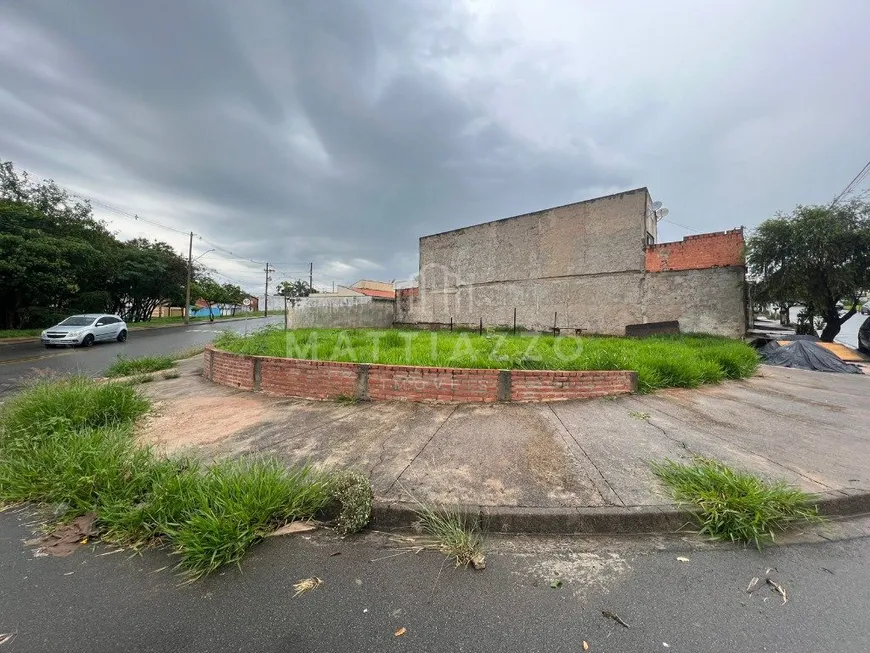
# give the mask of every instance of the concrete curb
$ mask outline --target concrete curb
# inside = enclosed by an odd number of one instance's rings
[[[612,534],[674,532],[693,522],[695,512],[689,508],[672,504],[622,507],[615,506],[570,508],[566,507],[553,508],[535,507],[457,505],[448,507],[469,519],[476,520],[490,532],[506,533],[566,534],[589,533]],[[831,517],[849,516],[870,513],[870,490],[850,489],[820,493],[817,504],[820,514]],[[418,504],[406,502],[374,502],[370,528],[385,530],[409,528],[418,519],[414,509]]]
[[[192,322],[188,325],[183,324],[170,324],[147,326],[140,327],[127,325],[135,331],[141,331],[161,329],[182,328],[193,326],[199,324],[213,324],[205,320],[198,319]],[[38,337],[22,337],[20,338],[14,338],[0,339],[0,346],[7,345],[29,343],[38,343],[42,340]],[[216,319],[214,323],[222,323],[243,321],[247,318],[240,318],[234,317],[232,318]],[[258,317],[248,318],[246,319],[263,319],[263,315]]]

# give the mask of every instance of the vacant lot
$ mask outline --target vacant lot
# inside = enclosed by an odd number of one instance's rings
[[[739,341],[703,335],[664,336],[641,339],[610,337],[557,337],[546,335],[493,333],[437,332],[356,329],[352,330],[303,329],[287,331],[268,329],[246,337],[231,333],[223,333],[215,342],[218,348],[237,353],[307,359],[406,365],[470,368],[577,370],[636,370],[639,375],[639,388],[643,392],[669,387],[690,387],[751,376],[757,368],[758,359],[754,349]]]

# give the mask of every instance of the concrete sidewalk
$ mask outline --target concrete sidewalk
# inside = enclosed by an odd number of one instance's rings
[[[685,521],[686,512],[678,510],[651,472],[648,461],[705,456],[775,479],[782,479],[825,497],[825,512],[870,512],[870,377],[809,372],[764,366],[757,378],[694,390],[674,390],[648,395],[547,404],[437,405],[374,402],[345,405],[329,402],[277,399],[209,384],[195,374],[196,360],[182,377],[141,386],[156,402],[156,412],[142,428],[142,437],[168,450],[191,449],[208,459],[254,452],[274,455],[290,464],[313,463],[330,467],[360,469],[370,475],[379,505],[375,515],[381,525],[398,525],[410,520],[413,501],[461,506],[484,515],[495,530],[606,531],[674,529]]]

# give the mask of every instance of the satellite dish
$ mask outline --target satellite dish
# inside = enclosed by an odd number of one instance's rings
[[[666,208],[662,208],[662,209],[656,211],[655,216],[656,214],[656,219],[657,221],[662,219],[668,215],[670,211]]]
[[[652,205],[653,212],[654,211],[656,211],[662,207],[662,202],[660,201],[655,201]]]

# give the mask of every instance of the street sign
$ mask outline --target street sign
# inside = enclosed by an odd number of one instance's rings
[[[252,303],[250,298],[244,298],[242,304],[247,307],[251,305],[251,303]]]

